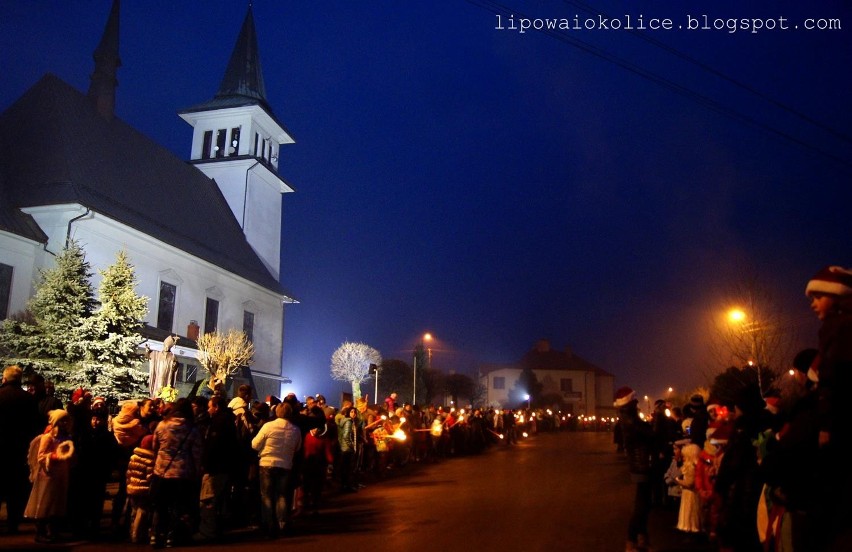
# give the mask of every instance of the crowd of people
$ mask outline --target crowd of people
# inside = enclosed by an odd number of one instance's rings
[[[231,529],[252,528],[268,539],[293,531],[294,517],[318,513],[328,492],[352,493],[414,462],[434,462],[452,456],[476,453],[495,443],[513,444],[520,434],[571,427],[572,422],[550,412],[422,407],[398,403],[394,393],[378,404],[365,397],[333,407],[321,396],[254,399],[252,387],[242,384],[230,399],[221,385],[212,396],[125,401],[112,412],[106,399],[77,388],[65,405],[42,377],[8,365],[0,387],[0,474],[0,500],[6,503],[8,532],[16,533],[25,519],[35,522],[37,543],[48,543],[67,538],[103,538],[107,487],[112,482],[109,537],[166,548],[194,542],[214,542]],[[658,400],[649,421],[640,412],[634,390],[619,388],[615,398],[619,419],[613,430],[619,451],[626,454],[635,489],[633,512],[628,525],[627,552],[649,550],[648,517],[652,507],[678,507],[677,529],[694,543],[714,542],[721,552],[852,550],[852,472],[845,464],[849,429],[843,392],[852,388],[852,271],[828,266],[808,282],[806,292],[821,323],[817,348],[801,351],[793,360],[789,373],[775,380],[774,389],[728,394],[725,400],[694,394],[684,406]]]
[[[25,377],[19,366],[5,367],[0,396],[0,441],[7,445],[8,454],[0,455],[4,476],[0,481],[0,501],[6,500],[8,531],[14,534],[25,519],[35,521],[37,543],[49,543],[67,539],[125,539],[158,547],[171,547],[194,542],[216,542],[227,530],[252,529],[269,539],[292,531],[295,516],[317,514],[328,492],[351,493],[414,462],[434,462],[453,456],[477,453],[496,443],[514,444],[520,431],[559,427],[558,416],[488,409],[421,408],[396,402],[396,393],[375,405],[365,397],[332,408],[322,395],[309,396],[302,402],[293,393],[280,400],[273,395],[257,401],[249,384],[240,386],[230,399],[221,385],[211,397],[141,399],[114,405],[111,412],[105,399],[78,388],[64,406],[49,383],[36,373]],[[110,514],[105,513],[105,496],[111,500]]]
[[[821,324],[817,347],[801,351],[792,360],[790,369],[775,380],[770,390],[748,387],[729,393],[726,400],[694,394],[682,408],[658,399],[649,421],[639,410],[634,391],[627,386],[618,390],[614,401],[620,415],[616,436],[619,450],[627,454],[631,476],[636,485],[633,514],[628,525],[627,552],[649,550],[648,517],[651,507],[678,506],[677,528],[692,544],[714,543],[720,552],[799,551],[852,551],[852,476],[845,447],[850,443],[848,409],[844,393],[852,389],[852,271],[834,266],[821,269],[807,284],[806,293]]]

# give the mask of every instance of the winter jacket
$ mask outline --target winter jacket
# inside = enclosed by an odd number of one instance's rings
[[[167,479],[191,479],[200,478],[201,468],[202,438],[196,427],[185,419],[177,417],[171,417],[165,419],[158,424],[153,436],[153,449],[157,453],[154,472],[159,477]]]
[[[155,460],[156,456],[153,450],[136,447],[131,455],[126,476],[126,482],[127,494],[130,496],[147,496],[150,492],[150,484],[153,476]]]

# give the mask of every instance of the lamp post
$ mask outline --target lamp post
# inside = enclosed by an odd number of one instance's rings
[[[370,373],[374,374],[375,380],[375,388],[374,401],[378,404],[378,385],[379,369],[376,364],[371,364],[369,369]]]
[[[417,349],[415,349],[413,364],[413,382],[412,401],[412,405],[416,405],[416,389],[417,367]],[[421,350],[423,350],[423,342],[432,340],[432,335],[428,332],[423,335],[419,345]]]
[[[736,326],[743,336],[748,337],[745,340],[749,350],[750,358],[747,362],[748,366],[754,368],[757,376],[759,392],[763,397],[763,391],[761,365],[765,363],[764,355],[765,349],[765,341],[763,347],[759,346],[758,340],[763,338],[761,334],[765,329],[764,325],[752,317],[751,321],[748,320],[749,316],[746,312],[738,308],[733,308],[728,313],[728,319],[732,326]],[[735,351],[735,354],[741,358],[741,352]]]

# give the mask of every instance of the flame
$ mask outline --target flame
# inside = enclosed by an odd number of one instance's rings
[[[407,436],[403,430],[399,429],[398,429],[390,436],[393,438],[399,441],[405,441],[407,438]]]

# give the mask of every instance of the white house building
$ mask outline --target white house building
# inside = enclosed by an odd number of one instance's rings
[[[0,319],[23,310],[33,293],[39,269],[51,266],[55,255],[72,239],[79,242],[94,270],[113,264],[117,252],[125,248],[137,272],[139,293],[150,298],[144,334],[153,349],[161,348],[163,339],[172,332],[181,336],[175,349],[181,363],[178,380],[186,387],[203,378],[194,356],[199,333],[236,328],[246,331],[257,349],[251,369],[239,374],[236,382],[251,381],[258,396],[280,394],[281,384],[290,381],[282,375],[284,306],[296,302],[279,282],[282,195],[294,191],[278,173],[279,147],[295,141],[267,104],[252,11],[249,7],[224,77],[214,98],[179,113],[194,129],[189,163],[179,158],[114,116],[117,68],[121,65],[118,49],[119,2],[115,1],[100,43],[94,53],[95,67],[88,92],[80,92],[50,73],[45,75],[0,116]]]
[[[480,384],[484,387],[486,394],[485,403],[490,406],[514,408],[518,406],[519,398],[529,390],[519,389],[519,379],[524,368],[530,369],[542,387],[540,396],[558,399],[563,405],[563,411],[574,415],[597,416],[610,416],[616,414],[613,406],[614,376],[574,354],[570,349],[560,350],[552,349],[548,340],[542,339],[515,364],[495,364],[485,365],[480,368]]]

